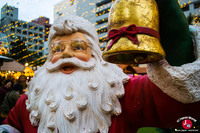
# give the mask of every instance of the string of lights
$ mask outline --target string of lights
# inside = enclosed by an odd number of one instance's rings
[[[48,55],[45,55],[41,57],[36,60],[29,62],[29,66],[34,66],[34,63],[38,61],[43,62],[44,60],[45,62]]]

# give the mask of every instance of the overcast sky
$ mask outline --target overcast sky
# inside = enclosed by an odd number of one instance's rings
[[[41,16],[44,16],[50,18],[50,22],[52,25],[53,21],[53,17],[54,5],[55,5],[61,1],[64,1],[62,0],[0,0],[0,8],[6,4],[6,3],[11,6],[14,6],[18,8],[18,16],[20,20],[29,21],[30,21],[37,18]]]

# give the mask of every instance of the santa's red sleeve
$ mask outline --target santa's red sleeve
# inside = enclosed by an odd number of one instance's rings
[[[177,120],[183,117],[188,116],[192,117],[192,118],[196,119],[200,118],[200,102],[198,102],[190,104],[184,104],[175,100],[164,93],[154,84],[151,82],[147,75],[143,76],[139,76],[131,78],[125,87],[125,96],[120,100],[122,108],[122,113],[121,115],[117,117],[113,117],[112,122],[109,133],[132,133],[136,132],[139,128],[144,127],[155,127],[164,128],[181,127],[182,125],[181,121],[177,122]]]
[[[27,99],[27,97],[24,93],[18,100],[16,104],[13,109],[9,112],[8,117],[4,120],[3,124],[7,124],[13,127],[14,127],[21,132],[30,133],[35,133],[37,132],[37,128],[33,127],[30,122],[29,119],[29,113],[26,109],[26,105],[25,102]]]

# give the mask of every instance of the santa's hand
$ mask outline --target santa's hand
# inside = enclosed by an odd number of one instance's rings
[[[183,65],[179,67],[169,65],[167,61],[165,60],[160,61],[160,62],[148,64],[147,68],[147,72],[149,77],[153,83],[154,83],[165,93],[175,99],[183,103],[191,103],[196,102],[200,100],[200,28],[198,27],[190,26],[190,30],[193,37],[193,38],[195,53],[197,60],[191,63],[188,63]]]

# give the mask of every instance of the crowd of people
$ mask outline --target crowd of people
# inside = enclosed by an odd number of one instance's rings
[[[7,80],[1,82],[0,91],[0,125],[5,118],[6,118],[9,112],[15,105],[15,104],[20,96],[24,93],[23,91],[23,87],[20,83],[16,82],[16,83],[12,80],[11,79],[7,79]]]

